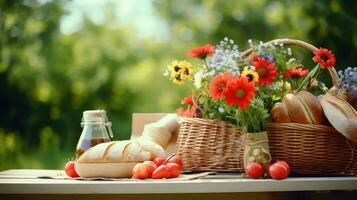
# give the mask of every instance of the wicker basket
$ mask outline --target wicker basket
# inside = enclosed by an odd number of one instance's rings
[[[270,123],[267,129],[269,141],[270,152],[274,160],[284,160],[289,163],[293,172],[302,174],[323,175],[332,175],[341,174],[350,175],[357,171],[357,145],[352,143],[330,126],[304,124],[284,123]],[[244,172],[244,152],[246,148],[240,132],[236,126],[225,122],[194,118],[180,118],[181,124],[177,142],[177,154],[181,157],[184,162],[184,170],[193,171],[219,171]],[[268,44],[275,44],[296,45],[311,51],[316,50],[316,47],[302,41],[289,39],[278,39],[268,42]],[[330,74],[334,85],[338,84],[338,76],[334,68],[328,68]],[[240,55],[244,58],[249,58],[253,50],[249,49]],[[236,141],[243,141],[242,143]]]
[[[352,175],[357,172],[357,145],[347,139],[333,128],[329,126],[305,124],[287,123],[270,123],[267,128],[269,140],[270,149],[273,159],[280,160],[284,160],[288,162],[293,172],[300,174],[317,175]]]
[[[291,165],[292,172],[300,174],[311,175],[352,175],[357,172],[357,144],[354,143],[345,138],[342,134],[338,133],[334,128],[330,126],[307,124],[285,123],[270,123],[267,128],[270,149],[273,160],[285,160]],[[296,45],[313,52],[318,48],[302,41],[287,39],[277,39],[268,43],[282,43],[288,45]],[[338,82],[338,76],[334,68],[328,68],[334,86],[337,86]],[[248,56],[251,52],[251,50],[245,51],[245,56]]]
[[[244,146],[234,142],[241,140],[241,134],[237,127],[232,124],[221,121],[217,121],[195,118],[180,118],[180,130],[177,141],[177,153],[184,162],[183,170],[192,171],[219,171],[242,172],[244,171],[244,163],[243,159],[244,155]]]

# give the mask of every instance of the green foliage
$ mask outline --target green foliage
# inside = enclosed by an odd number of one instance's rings
[[[265,130],[268,121],[269,115],[266,108],[265,108],[263,100],[256,98],[254,98],[251,103],[251,107],[250,105],[247,109],[242,110],[236,109],[236,111],[233,116],[228,116],[230,115],[226,116],[234,119],[236,124],[241,127],[243,132],[256,133],[262,132],[262,130]]]
[[[105,109],[112,123],[115,139],[128,139],[130,134],[132,112],[173,112],[179,104],[179,100],[187,93],[189,88],[180,88],[172,89],[172,85],[162,76],[165,66],[174,58],[183,59],[189,48],[210,42],[215,43],[226,36],[235,40],[237,44],[243,44],[250,38],[266,41],[276,38],[298,38],[319,46],[333,50],[337,59],[337,68],[341,69],[348,65],[355,64],[357,52],[356,24],[357,5],[352,1],[339,1],[335,0],[321,1],[280,0],[276,1],[258,0],[236,1],[232,0],[224,1],[205,0],[199,1],[153,1],[153,13],[161,19],[167,27],[153,27],[159,31],[166,30],[168,34],[163,38],[150,36],[145,38],[131,25],[118,21],[110,4],[105,8],[105,20],[101,23],[95,23],[84,13],[83,26],[78,32],[67,35],[60,32],[60,20],[68,14],[68,2],[64,1],[6,0],[0,3],[0,169],[17,168],[62,168],[64,163],[74,155],[74,149],[81,131],[80,123],[82,112],[88,109]],[[311,53],[293,49],[308,67],[312,66]],[[328,81],[328,74],[323,73],[322,81]],[[248,46],[239,46],[243,50]],[[145,20],[142,26],[148,25]]]

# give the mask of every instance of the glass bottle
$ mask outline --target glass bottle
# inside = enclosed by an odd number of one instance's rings
[[[111,128],[111,123],[108,119],[104,110],[88,110],[83,112],[83,115],[81,125],[83,128],[81,135],[76,148],[76,157],[77,159],[88,149],[100,143],[109,142],[113,135]],[[108,132],[109,131],[110,136],[109,138]]]

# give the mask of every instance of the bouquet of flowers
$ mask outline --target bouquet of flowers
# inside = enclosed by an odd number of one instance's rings
[[[315,93],[316,95],[325,93],[327,89],[323,83],[314,80],[321,68],[332,67],[335,62],[334,55],[326,49],[322,48],[315,52],[314,62],[319,63],[310,73],[309,69],[305,68],[301,61],[293,57],[291,49],[286,47],[282,44],[257,42],[251,40],[247,40],[252,52],[248,57],[246,52],[240,52],[238,47],[233,40],[226,37],[218,45],[214,46],[209,44],[199,47],[191,49],[187,54],[188,57],[197,59],[196,61],[190,62],[184,60],[178,61],[173,61],[167,68],[164,75],[168,76],[171,81],[177,85],[190,84],[192,89],[190,94],[180,102],[184,107],[177,109],[178,115],[185,117],[190,117],[210,119],[227,121],[236,125],[245,133],[254,133],[261,132],[266,130],[266,126],[270,119],[270,114],[273,104],[279,101],[288,93],[292,93],[302,89],[304,87]]]

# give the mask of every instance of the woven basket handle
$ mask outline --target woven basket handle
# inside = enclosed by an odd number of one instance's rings
[[[295,45],[303,48],[309,51],[313,52],[318,49],[318,48],[310,44],[300,40],[292,39],[277,39],[264,43],[267,44],[271,44],[276,46],[277,45],[283,43],[281,44],[288,45]],[[337,87],[338,85],[338,79],[339,81],[338,75],[334,67],[330,68],[328,68],[332,81],[333,85]],[[244,58],[248,57],[253,51],[253,50],[254,49],[250,48],[245,51],[241,53],[241,57]]]

